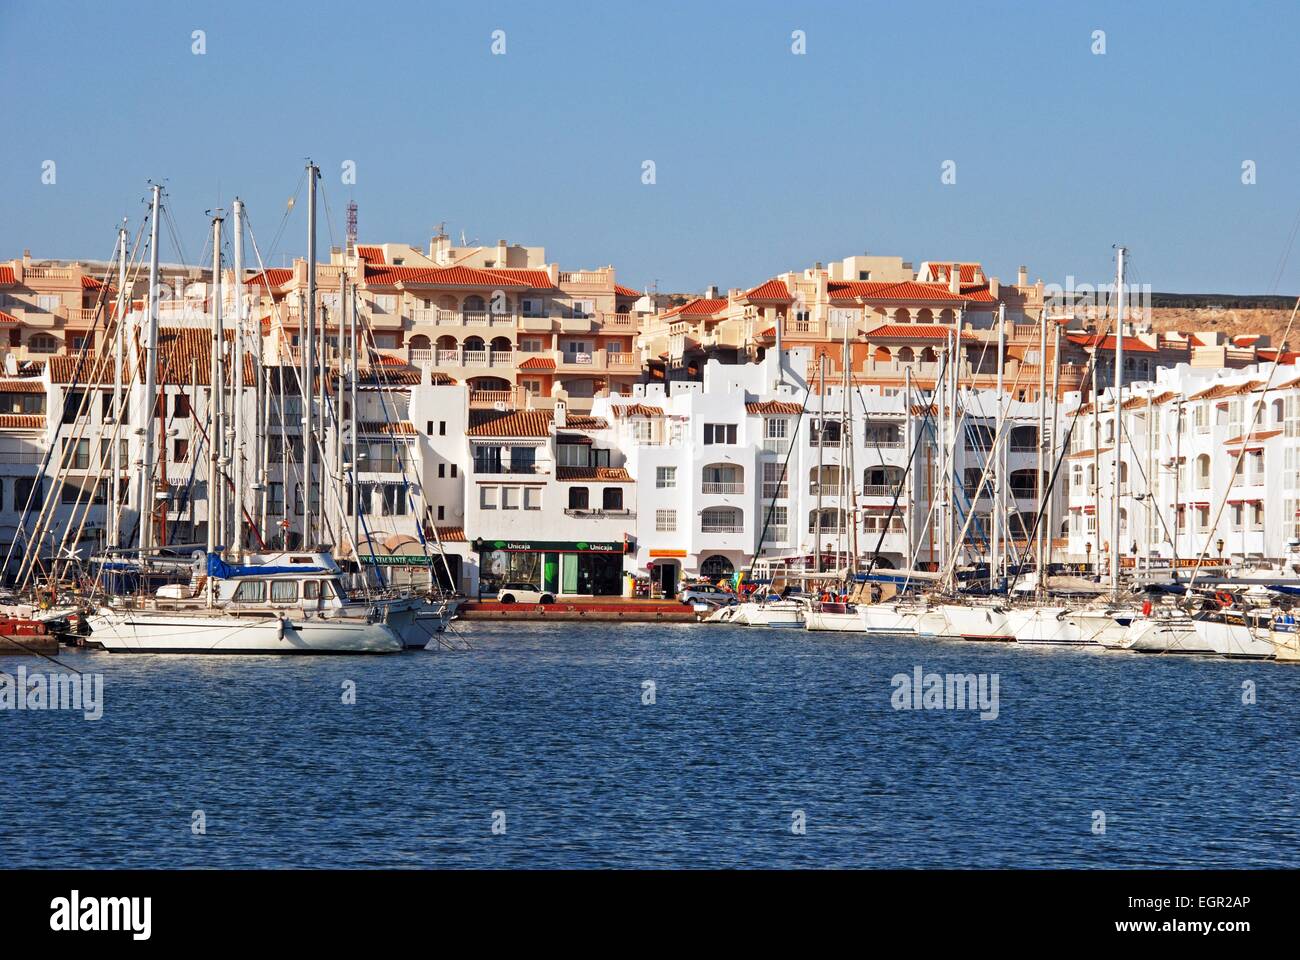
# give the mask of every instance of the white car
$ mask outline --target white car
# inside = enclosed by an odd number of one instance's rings
[[[501,588],[497,595],[497,600],[502,603],[551,604],[555,602],[555,595],[551,592],[539,590],[533,583],[508,583]]]

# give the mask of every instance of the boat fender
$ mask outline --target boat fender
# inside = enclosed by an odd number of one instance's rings
[[[283,615],[277,616],[277,639],[281,640],[284,638],[286,629],[286,621]]]
[[[1069,614],[1069,610],[1064,609],[1056,615],[1057,622],[1063,622]]]

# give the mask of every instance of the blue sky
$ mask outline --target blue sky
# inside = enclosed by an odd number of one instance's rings
[[[0,162],[0,256],[107,257],[121,216],[139,217],[148,178],[166,179],[187,255],[196,260],[204,244],[205,210],[242,195],[265,251],[310,155],[320,164],[335,238],[341,241],[348,195],[358,201],[361,240],[425,243],[440,220],[456,239],[540,244],[567,269],[615,263],[624,283],[678,290],[752,285],[780,271],[867,251],[912,259],[975,259],[1006,280],[1025,262],[1033,279],[1101,281],[1113,274],[1113,243],[1129,245],[1134,280],[1168,291],[1300,293],[1300,250],[1292,255],[1275,289],[1275,275],[1300,207],[1300,124],[1294,68],[1300,4],[962,3],[571,2],[467,3],[33,3],[0,0],[0,66],[7,132]],[[273,258],[303,253],[305,224],[299,205]],[[206,55],[191,53],[193,30],[206,31]],[[356,185],[339,182],[345,160],[356,161]],[[506,54],[491,54],[491,33],[505,30]],[[45,160],[56,161],[56,184],[40,182]],[[1093,30],[1105,30],[1105,55],[1092,54]],[[806,54],[791,53],[794,30],[806,32]],[[655,161],[656,184],[641,183],[644,160]],[[1256,163],[1256,184],[1241,184],[1245,160]],[[943,162],[956,164],[956,183],[941,183]]]

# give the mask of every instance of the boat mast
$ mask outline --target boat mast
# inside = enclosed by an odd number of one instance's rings
[[[123,402],[123,362],[127,305],[127,230],[123,226],[119,231],[118,274],[118,291],[116,310],[113,409],[114,430],[111,436],[111,465],[112,473],[110,505],[107,510],[108,522],[108,544],[112,549],[120,546],[120,515],[122,480],[121,475],[122,468],[120,443]]]
[[[338,526],[337,540],[341,542],[348,528],[346,512],[344,466],[344,441],[343,406],[344,388],[343,374],[346,355],[345,321],[349,313],[346,253],[340,275],[339,302],[337,321],[337,378],[333,379],[335,401],[334,432],[334,465]],[[352,545],[355,560],[356,548],[355,541]]]
[[[814,572],[820,575],[822,566],[821,535],[823,520],[822,508],[823,500],[822,492],[824,483],[823,473],[824,463],[825,415],[825,373],[826,357],[824,351],[819,358],[818,444],[817,488],[816,499],[816,521],[814,533]]]
[[[218,532],[223,522],[221,504],[225,497],[221,488],[222,418],[222,386],[221,353],[224,337],[222,321],[222,307],[219,285],[221,273],[221,234],[222,216],[218,213],[212,218],[213,276],[210,365],[208,467],[208,488],[207,503],[208,511],[206,548],[209,555],[215,553],[218,546]],[[207,591],[208,604],[212,605],[213,589]]]
[[[1091,368],[1092,428],[1092,463],[1093,467],[1091,489],[1093,496],[1093,523],[1094,529],[1093,540],[1097,542],[1101,524],[1100,483],[1100,426],[1098,385],[1097,378],[1098,355],[1101,348],[1101,342],[1098,338],[1094,343]],[[1094,544],[1097,548],[1097,559],[1094,574],[1096,581],[1101,582],[1101,551],[1099,542]]]
[[[1114,411],[1114,500],[1111,519],[1111,548],[1110,552],[1112,589],[1117,598],[1120,590],[1120,500],[1122,491],[1121,474],[1123,440],[1122,426],[1123,398],[1123,351],[1125,298],[1124,273],[1126,249],[1120,245],[1117,249],[1117,311],[1114,358],[1114,380],[1115,388]]]
[[[315,392],[314,375],[315,359],[314,355],[316,288],[316,193],[319,171],[314,162],[309,162],[307,169],[308,188],[307,287],[306,302],[303,307],[304,333],[302,340],[302,430],[304,499],[303,546],[307,548],[314,546],[312,505],[313,467],[312,445],[314,420],[313,409]]]
[[[350,395],[349,428],[349,436],[352,446],[350,462],[351,500],[351,519],[353,554],[358,566],[358,571],[362,573],[362,582],[368,587],[368,582],[360,565],[359,548],[360,516],[360,488],[357,475],[358,435],[357,428],[358,413],[357,402],[357,365],[358,349],[356,329],[357,314],[356,287],[351,290],[351,300],[349,314],[349,391]]]
[[[159,227],[161,187],[155,183],[152,188],[150,224],[151,237],[150,247],[149,284],[144,364],[145,368],[144,401],[141,406],[144,427],[143,438],[144,443],[142,469],[139,486],[139,541],[143,574],[143,553],[150,548],[153,501],[152,479],[154,467],[154,455],[152,423],[158,401],[156,375],[158,336],[159,262]]]
[[[1006,442],[1003,437],[1006,412],[1004,395],[1005,341],[1005,303],[999,302],[998,314],[996,393],[998,409],[995,431],[995,446],[991,453],[999,467],[993,473],[993,501],[990,540],[990,589],[995,592],[1000,578],[1000,571],[1003,561],[1002,525],[1005,521],[1003,482]]]
[[[952,385],[949,410],[950,428],[950,449],[946,476],[948,513],[946,529],[951,551],[958,559],[964,552],[964,545],[958,535],[956,496],[957,491],[956,462],[958,442],[958,431],[961,363],[963,358],[961,347],[961,334],[963,323],[963,310],[958,307],[953,335]],[[952,567],[955,577],[955,563]]]
[[[904,367],[904,386],[903,405],[905,445],[908,455],[904,478],[905,514],[904,520],[906,531],[907,553],[905,557],[905,564],[910,570],[915,550],[914,536],[915,504],[913,470],[915,459],[911,405],[912,390],[911,381],[911,364]]]
[[[1039,375],[1038,394],[1038,448],[1036,482],[1035,488],[1037,493],[1038,510],[1036,562],[1036,592],[1041,596],[1045,582],[1044,509],[1046,492],[1044,478],[1047,457],[1046,450],[1046,352],[1047,344],[1046,329],[1047,319],[1045,305],[1040,316],[1039,330],[1040,338],[1038,358]]]
[[[1050,404],[1052,412],[1049,432],[1047,441],[1050,445],[1051,455],[1048,459],[1048,464],[1055,464],[1056,458],[1055,439],[1059,431],[1059,400],[1060,378],[1059,362],[1061,342],[1061,329],[1059,323],[1054,325],[1053,362],[1053,372]],[[1057,523],[1054,493],[1054,483],[1049,481],[1046,486],[1046,525],[1047,561],[1045,571],[1050,568],[1053,559],[1055,532]]]
[[[244,486],[243,412],[244,402],[244,335],[245,331],[242,234],[243,230],[243,203],[238,197],[233,200],[233,257],[235,304],[235,333],[232,362],[234,367],[234,399],[232,405],[233,429],[233,472],[234,504],[232,550],[235,558],[241,558],[244,550],[244,525],[243,520]]]

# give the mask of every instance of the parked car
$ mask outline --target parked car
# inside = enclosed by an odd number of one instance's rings
[[[555,595],[551,592],[539,590],[533,583],[508,583],[501,588],[496,596],[500,603],[514,603],[551,604],[555,603]]]
[[[679,592],[678,597],[679,601],[684,604],[696,604],[701,603],[719,606],[727,605],[737,602],[737,598],[733,592],[721,589],[710,584],[698,584],[687,586]]]

